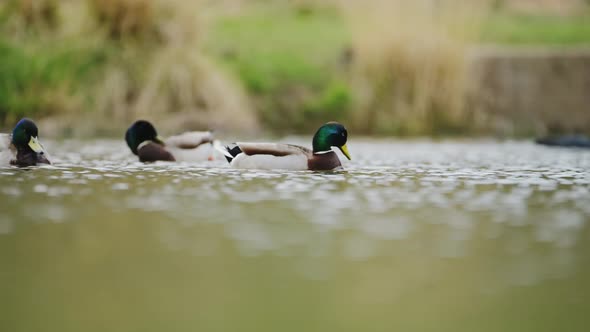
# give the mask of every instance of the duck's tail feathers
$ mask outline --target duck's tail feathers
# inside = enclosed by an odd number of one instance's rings
[[[231,154],[230,146],[223,146],[219,140],[214,140],[213,143],[213,147],[222,154],[226,158],[228,162],[231,162],[235,156]]]
[[[233,143],[222,147],[223,153],[229,163],[231,163],[234,158],[243,152],[237,143]]]

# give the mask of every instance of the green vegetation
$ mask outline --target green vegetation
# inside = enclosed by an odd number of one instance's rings
[[[491,15],[485,22],[483,26],[481,40],[485,42],[515,45],[573,45],[586,44],[590,45],[590,14],[575,16],[556,16],[516,14],[510,14],[503,13]]]
[[[265,8],[256,7],[240,14],[219,19],[211,30],[207,45],[209,50],[227,67],[237,75],[253,99],[259,111],[260,118],[265,125],[276,130],[287,131],[305,130],[310,122],[321,122],[329,118],[341,117],[351,108],[352,94],[341,71],[340,61],[350,39],[344,19],[334,10],[321,9],[313,10],[302,10],[295,7],[281,6]]]
[[[305,0],[284,3],[259,1],[242,3],[237,11],[222,3],[212,4],[213,8],[180,0],[93,0],[66,2],[43,0],[11,0],[0,4],[0,126],[9,127],[21,116],[68,118],[63,125],[74,126],[77,121],[87,123],[89,130],[80,134],[117,132],[112,123],[124,126],[138,116],[164,122],[176,130],[212,127],[216,129],[245,130],[261,127],[280,133],[308,132],[322,122],[336,120],[350,123],[351,129],[363,133],[408,135],[425,134],[463,134],[472,131],[463,103],[465,54],[468,47],[475,43],[519,45],[569,45],[590,44],[590,14],[581,13],[577,16],[548,16],[514,14],[445,1],[434,19],[419,6],[408,3],[403,6],[379,2],[378,7],[351,2],[320,2]],[[200,13],[211,13],[205,27]]]
[[[24,47],[0,40],[0,120],[13,122],[18,118],[26,116],[58,114],[68,107],[66,99],[85,87],[93,76],[102,68],[106,59],[106,54],[99,49],[78,49],[71,47]]]
[[[218,72],[202,54],[198,41],[200,28],[195,4],[179,1],[155,0],[96,0],[61,2],[54,0],[11,0],[0,4],[0,126],[10,128],[19,117],[26,115],[38,118],[51,117],[57,119],[56,134],[90,135],[118,133],[136,118],[148,118],[160,124],[159,128],[190,129],[210,128],[228,118],[238,120],[216,128],[231,129],[234,124],[239,128],[256,128],[256,120],[247,104],[243,102],[239,90]]]

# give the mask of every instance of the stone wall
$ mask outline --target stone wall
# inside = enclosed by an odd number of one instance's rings
[[[590,132],[590,48],[572,49],[561,49],[479,48],[470,53],[468,104],[475,121],[474,125],[490,129],[496,133],[511,135],[542,135],[548,133]]]

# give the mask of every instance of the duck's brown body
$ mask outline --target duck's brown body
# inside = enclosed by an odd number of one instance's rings
[[[340,159],[334,151],[324,153],[320,154],[312,154],[308,159],[308,170],[333,170],[341,168],[342,166]]]
[[[45,156],[44,154],[40,154],[33,151],[19,150],[16,154],[16,158],[10,161],[10,164],[16,166],[20,167],[35,166],[39,164],[51,164],[49,160]]]
[[[170,152],[166,150],[164,146],[154,142],[147,142],[141,145],[137,150],[139,159],[142,162],[169,161],[175,161],[174,156]]]

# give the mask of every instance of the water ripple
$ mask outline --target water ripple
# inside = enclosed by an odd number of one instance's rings
[[[379,244],[414,240],[436,257],[457,258],[470,255],[470,242],[482,238],[492,241],[508,241],[507,252],[528,260],[534,243],[551,246],[556,253],[547,258],[552,266],[571,263],[574,248],[590,217],[590,152],[576,150],[549,149],[522,142],[401,142],[369,141],[349,144],[355,161],[345,163],[346,170],[339,172],[300,172],[233,170],[222,160],[206,163],[138,163],[121,142],[105,140],[75,144],[71,141],[48,143],[48,149],[54,152],[54,165],[27,169],[4,168],[0,170],[0,196],[3,207],[0,217],[0,236],[14,232],[14,220],[42,223],[75,223],[85,219],[110,218],[131,218],[140,221],[148,216],[167,221],[162,227],[160,237],[163,244],[174,250],[185,248],[196,255],[214,252],[218,245],[212,240],[196,247],[192,238],[183,236],[184,230],[212,225],[223,225],[223,233],[243,255],[256,255],[267,252],[279,255],[321,255],[336,248],[344,256],[354,260],[388,254]],[[532,283],[530,273],[538,273],[534,260],[511,271],[514,283]],[[516,242],[510,242],[507,231],[527,230]],[[330,237],[350,234],[337,245]]]

